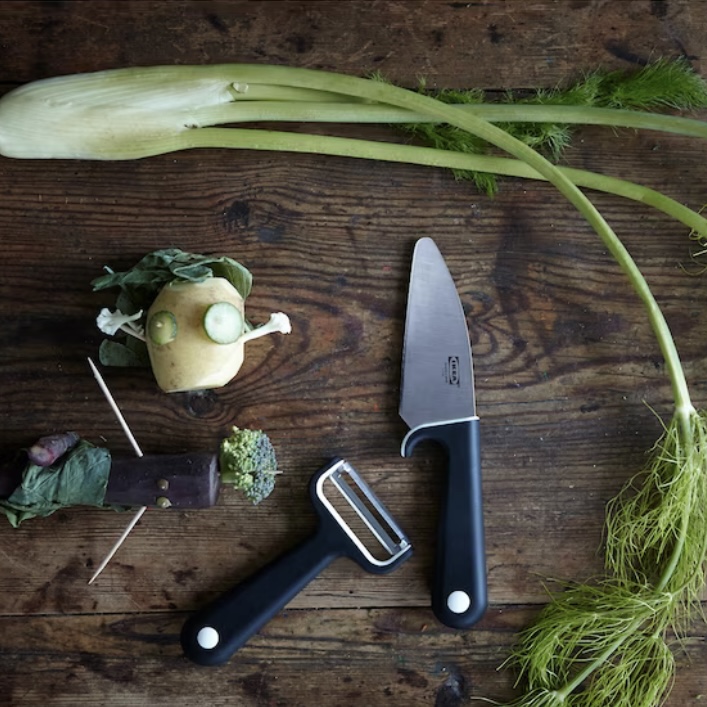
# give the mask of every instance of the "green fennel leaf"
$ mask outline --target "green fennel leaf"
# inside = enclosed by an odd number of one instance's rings
[[[633,72],[597,70],[568,85],[532,91],[507,91],[501,99],[503,103],[519,105],[544,105],[600,107],[628,110],[656,111],[667,110],[691,110],[707,107],[707,82],[695,72],[686,60],[660,59]],[[566,148],[570,145],[575,128],[561,123],[542,123],[517,121],[497,124],[515,138],[535,149],[555,163],[560,160]],[[490,146],[476,136],[448,125],[411,123],[396,126],[404,132],[430,147],[470,154],[489,154]],[[422,81],[418,91],[449,104],[479,104],[487,101],[487,95],[479,89],[429,91]],[[497,178],[493,175],[454,169],[454,178],[473,180],[480,191],[492,196],[497,190]]]
[[[674,109],[684,111],[707,107],[707,85],[702,77],[693,70],[687,60],[681,58],[676,60],[660,59],[634,72],[627,73],[616,71],[599,74],[599,86],[596,105],[615,108],[651,110]]]
[[[671,619],[674,630],[681,630],[699,605],[707,564],[707,414],[700,412],[692,415],[688,439],[675,421],[668,425],[653,451],[651,461],[645,472],[629,482],[622,493],[611,501],[607,509],[607,530],[606,563],[608,571],[624,582],[645,582],[671,597]]]
[[[684,418],[676,413],[656,445],[646,471],[630,481],[608,507],[606,557],[607,577],[599,582],[573,585],[553,595],[532,625],[523,631],[508,663],[514,665],[525,688],[524,696],[511,704],[515,707],[530,705],[579,705],[590,707],[657,707],[669,692],[674,672],[674,657],[667,640],[675,632],[678,636],[702,612],[700,603],[707,563],[707,413],[692,411],[686,428]]]

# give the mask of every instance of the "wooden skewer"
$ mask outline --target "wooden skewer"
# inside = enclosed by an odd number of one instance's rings
[[[97,382],[107,400],[138,457],[142,457],[143,453],[138,444],[124,417],[112,395],[99,371],[89,356],[88,361]],[[88,584],[92,584],[105,568],[147,509],[144,505],[137,512],[114,545],[95,571]]]

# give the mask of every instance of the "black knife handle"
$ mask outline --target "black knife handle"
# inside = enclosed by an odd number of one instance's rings
[[[403,456],[410,456],[417,443],[423,440],[433,440],[445,448],[447,455],[447,473],[443,491],[438,526],[434,581],[432,588],[432,608],[435,615],[443,624],[456,629],[467,629],[481,618],[487,607],[487,592],[484,529],[483,523],[479,418],[473,417],[465,420],[416,427],[405,437],[402,450]]]
[[[223,595],[214,602],[190,617],[183,626],[180,639],[185,656],[198,664],[212,666],[223,664],[290,601],[302,589],[341,553],[334,549],[327,534],[320,531],[289,550]]]

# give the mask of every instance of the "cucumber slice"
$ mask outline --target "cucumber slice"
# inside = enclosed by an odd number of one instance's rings
[[[165,310],[154,313],[149,319],[147,323],[147,333],[151,341],[156,345],[164,345],[170,343],[176,338],[177,332],[177,324],[176,319],[173,313]]]
[[[203,325],[205,331],[208,337],[218,344],[229,344],[233,343],[242,335],[244,328],[244,319],[239,309],[229,302],[224,301],[215,303],[208,307],[204,316]]]

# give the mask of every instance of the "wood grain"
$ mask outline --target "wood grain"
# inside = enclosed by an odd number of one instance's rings
[[[0,665],[5,676],[3,687],[12,704],[45,705],[49,688],[51,705],[182,705],[193,704],[195,697],[208,695],[210,705],[302,705],[319,703],[323,696],[331,705],[384,704],[404,705],[466,704],[483,684],[485,695],[502,700],[511,688],[511,675],[496,668],[511,648],[514,634],[531,619],[533,610],[524,606],[490,611],[473,633],[455,634],[431,623],[426,612],[413,609],[299,611],[293,609],[277,617],[239,653],[239,660],[223,667],[204,669],[189,663],[182,655],[177,641],[181,623],[179,614],[118,614],[75,617],[5,618],[0,622]],[[672,699],[676,705],[699,705],[698,685],[685,679],[702,659],[700,630],[685,637]],[[214,690],[214,684],[224,685],[221,691]]]
[[[590,228],[549,185],[505,179],[492,199],[441,170],[338,158],[217,150],[192,151],[122,163],[0,160],[0,319],[4,342],[0,349],[0,453],[10,453],[49,431],[69,428],[127,458],[132,452],[86,366],[101,340],[93,319],[114,294],[92,292],[90,282],[107,266],[124,270],[152,249],[170,246],[234,256],[252,270],[255,283],[247,314],[258,322],[280,308],[292,316],[293,334],[254,342],[239,377],[225,388],[200,394],[161,395],[148,371],[105,370],[106,379],[145,452],[213,449],[232,424],[267,429],[278,451],[282,475],[272,498],[255,508],[227,489],[215,508],[199,512],[149,511],[96,585],[87,586],[89,575],[128,521],[125,514],[78,508],[0,531],[0,704],[12,705],[310,705],[462,705],[475,696],[507,701],[514,693],[512,671],[499,669],[518,634],[547,600],[545,583],[552,579],[584,580],[600,574],[604,505],[639,468],[672,408],[665,368],[640,302]],[[627,69],[657,56],[684,56],[706,77],[707,2],[703,0],[518,2],[16,2],[0,4],[0,89],[43,77],[118,66],[232,61],[289,64],[366,76],[377,69],[401,85],[478,86],[494,91],[556,84],[598,65]],[[398,451],[406,428],[397,414],[404,312],[412,244],[422,235],[436,238],[458,286],[473,341],[482,432],[490,611],[477,628],[457,633],[437,624],[428,607],[443,455],[430,444],[403,460]],[[181,655],[176,637],[186,616],[314,530],[315,517],[307,496],[308,479],[325,460],[338,454],[353,462],[412,538],[415,556],[391,576],[371,576],[347,560],[337,560],[226,666],[212,671],[191,666]],[[639,262],[674,333],[697,406],[707,399],[704,326],[705,275],[699,275],[685,228],[647,207],[604,195],[590,195]],[[675,136],[584,128],[579,130],[565,163],[643,182],[699,210],[707,192],[704,145]],[[699,706],[707,693],[705,627],[696,623],[677,653],[678,674],[669,707]],[[316,127],[322,132],[401,141],[387,127]]]

